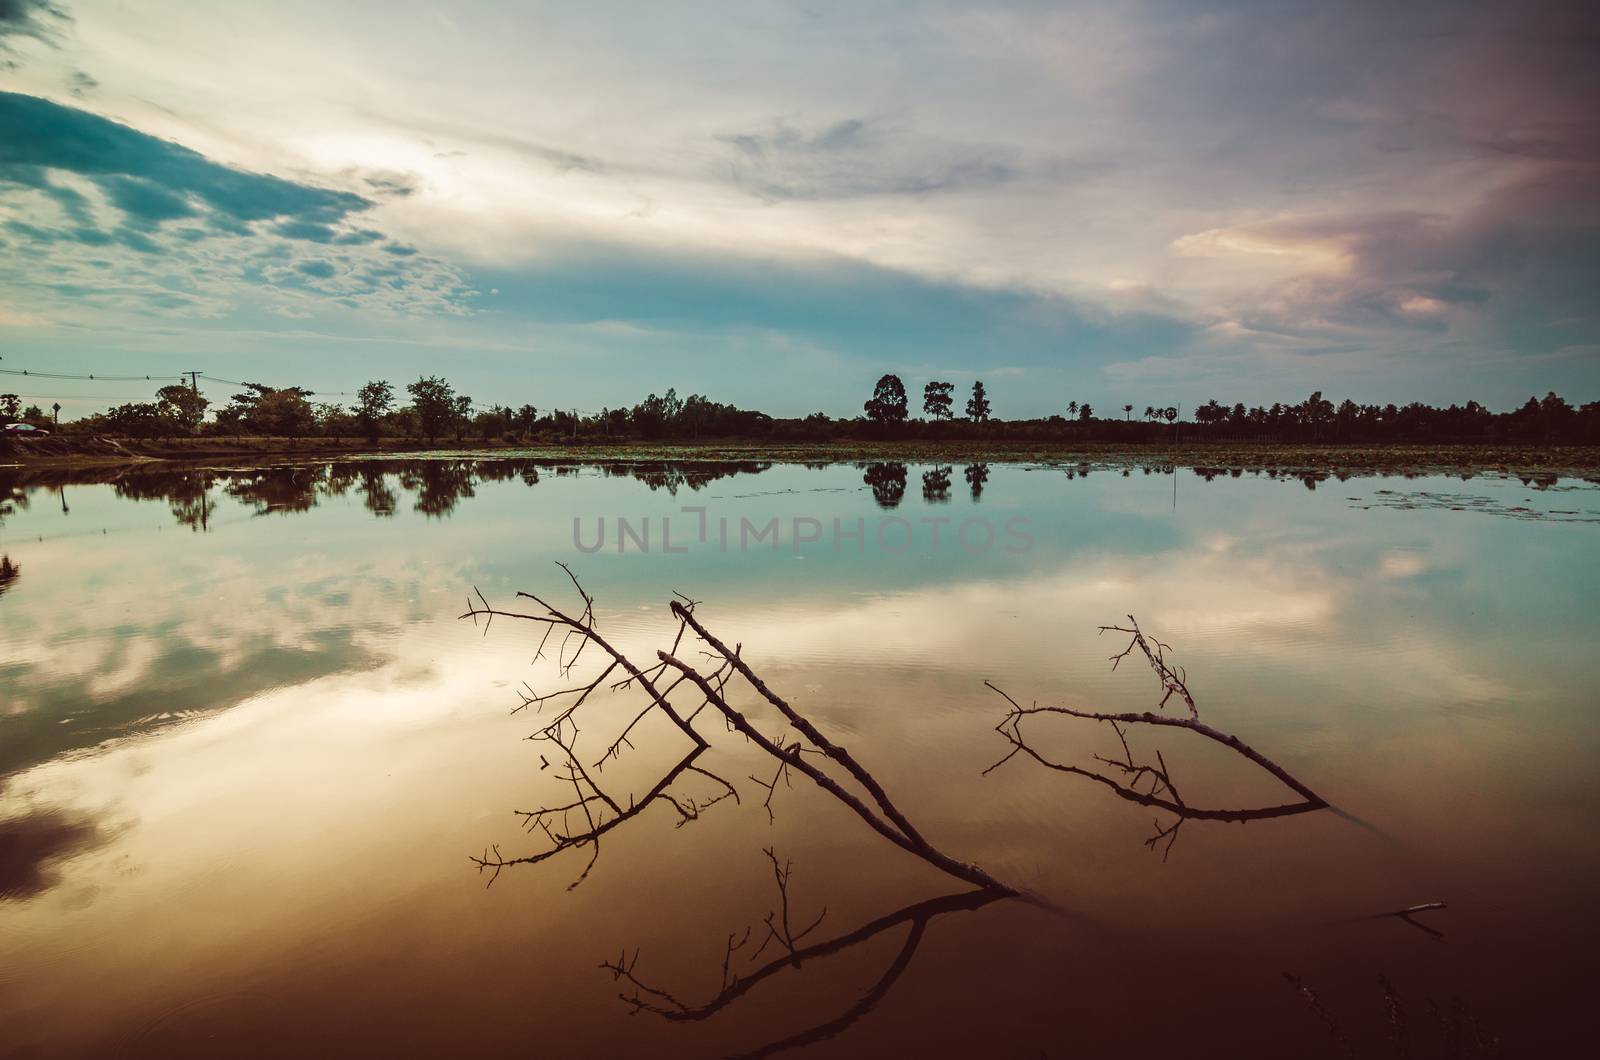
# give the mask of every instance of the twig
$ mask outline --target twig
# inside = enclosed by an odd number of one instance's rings
[[[1123,799],[1173,814],[1176,820],[1164,827],[1157,819],[1154,834],[1144,844],[1154,850],[1160,848],[1166,861],[1183,823],[1192,819],[1243,822],[1295,815],[1329,807],[1329,803],[1281,767],[1236,737],[1201,722],[1195,701],[1187,686],[1185,671],[1167,661],[1171,646],[1145,634],[1130,614],[1130,626],[1101,626],[1099,632],[1114,631],[1130,634],[1129,646],[1111,657],[1113,669],[1136,650],[1141,651],[1162,683],[1163,693],[1158,709],[1175,695],[1190,708],[1187,717],[1165,715],[1152,712],[1130,713],[1093,712],[1060,706],[1024,705],[990,681],[984,684],[1007,702],[1008,711],[995,728],[1010,745],[1004,756],[983,771],[986,776],[1021,754],[1052,770],[1081,776],[1103,785]],[[1156,764],[1135,762],[1124,726],[1145,725],[1185,729],[1224,746],[1268,772],[1302,799],[1298,802],[1256,808],[1218,809],[1195,807],[1181,797],[1161,750],[1156,751]],[[1095,754],[1090,757],[1118,771],[1122,779],[1047,758],[1029,743],[1022,729],[1025,719],[1050,713],[1110,724],[1124,752],[1121,760]]]

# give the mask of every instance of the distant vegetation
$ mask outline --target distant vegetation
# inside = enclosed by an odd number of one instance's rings
[[[881,376],[857,418],[835,418],[819,411],[803,418],[778,418],[710,400],[703,395],[651,394],[634,406],[587,413],[522,405],[480,405],[439,376],[422,377],[399,390],[388,381],[372,381],[360,388],[352,405],[320,402],[309,389],[249,383],[218,408],[190,385],[160,387],[154,401],[125,404],[75,421],[59,423],[37,405],[23,408],[16,394],[0,394],[0,423],[23,422],[68,434],[137,438],[257,436],[467,444],[482,442],[539,443],[582,441],[737,439],[781,441],[828,441],[836,439],[903,439],[932,441],[1111,442],[1230,441],[1257,443],[1600,443],[1600,401],[1576,406],[1552,392],[1507,412],[1494,412],[1476,402],[1448,406],[1335,403],[1317,392],[1300,402],[1250,406],[1212,399],[1183,415],[1176,406],[1121,404],[1105,419],[1087,402],[1065,401],[1060,415],[1011,421],[994,415],[983,381],[974,381],[959,418],[954,383],[932,380],[923,387],[920,417],[914,415],[904,382],[892,373]]]

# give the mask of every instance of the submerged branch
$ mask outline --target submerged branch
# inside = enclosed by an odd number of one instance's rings
[[[543,850],[507,857],[495,846],[471,860],[493,881],[508,867],[540,863],[572,850],[588,850],[589,860],[571,887],[586,879],[598,860],[602,838],[659,802],[671,808],[680,827],[723,801],[743,802],[735,784],[700,764],[712,743],[699,729],[702,717],[720,718],[722,731],[739,734],[768,763],[749,778],[766,792],[762,805],[771,818],[777,793],[803,778],[891,844],[951,877],[976,886],[973,891],[914,904],[827,941],[811,942],[828,912],[791,916],[791,865],[765,849],[779,895],[777,907],[764,918],[765,934],[750,950],[752,928],[726,935],[717,994],[697,1004],[647,982],[637,973],[638,951],[601,963],[626,990],[618,995],[633,1009],[677,1021],[707,1019],[784,970],[852,948],[900,926],[909,928],[899,950],[880,977],[842,1014],[743,1055],[763,1056],[828,1038],[877,1005],[908,966],[932,919],[950,912],[973,909],[1020,894],[978,866],[955,859],[934,845],[861,762],[763,681],[745,660],[738,645],[730,647],[699,620],[696,602],[680,595],[667,605],[676,625],[669,648],[657,650],[649,665],[637,663],[600,631],[593,599],[566,565],[561,565],[582,603],[574,615],[529,592],[517,594],[538,607],[528,612],[497,609],[478,593],[462,617],[527,621],[543,627],[534,658],[551,653],[564,687],[550,693],[522,692],[519,710],[565,704],[528,738],[547,745],[557,762],[556,778],[572,790],[556,804],[519,812],[528,831],[546,838]],[[1112,658],[1113,666],[1139,650],[1162,682],[1162,706],[1175,696],[1188,707],[1188,716],[1097,713],[1062,707],[1024,706],[990,683],[1011,708],[996,728],[1012,747],[986,774],[1021,754],[1052,770],[1091,778],[1126,800],[1174,815],[1146,844],[1169,853],[1182,824],[1190,819],[1248,821],[1308,812],[1329,805],[1296,778],[1235,737],[1202,723],[1183,670],[1167,661],[1170,647],[1144,633],[1130,615],[1130,627],[1102,627],[1130,635],[1129,647]],[[1253,809],[1214,809],[1194,806],[1183,796],[1159,750],[1153,763],[1136,761],[1126,729],[1137,724],[1182,728],[1227,747],[1280,780],[1303,801]],[[1093,756],[1107,772],[1052,761],[1027,742],[1023,722],[1040,714],[1064,715],[1110,724],[1122,748],[1121,757]],[[665,719],[686,742],[680,756],[637,797],[601,786],[602,770],[635,747],[631,736],[654,713]],[[579,754],[580,725],[627,696],[643,698],[610,715],[612,737],[588,764]],[[739,680],[782,718],[783,727],[769,737],[748,708],[734,705]],[[593,677],[573,679],[580,662],[599,654]],[[704,664],[686,662],[692,638],[703,646]],[[685,789],[696,776],[717,785],[709,794]],[[757,961],[771,949],[774,956],[741,976],[736,964]]]
[[[711,745],[694,723],[708,709],[775,763],[771,782],[751,778],[768,792],[763,804],[770,815],[777,787],[798,772],[890,842],[954,878],[1008,895],[1015,892],[980,868],[951,857],[930,843],[859,761],[767,685],[733,649],[705,627],[695,615],[696,602],[680,595],[668,604],[677,626],[670,650],[659,650],[648,669],[635,663],[599,630],[592,599],[567,565],[560,564],[583,604],[575,616],[532,593],[517,593],[543,610],[531,613],[497,609],[478,592],[462,618],[499,617],[532,622],[544,627],[534,658],[542,657],[557,630],[561,636],[554,653],[559,674],[569,676],[592,644],[607,660],[595,677],[547,694],[524,692],[520,709],[571,699],[555,718],[529,738],[554,745],[576,795],[569,805],[523,815],[551,841],[547,850],[519,857],[503,857],[496,849],[472,860],[483,870],[492,870],[491,883],[506,867],[541,862],[569,849],[590,848],[590,863],[578,880],[584,880],[598,855],[600,837],[659,800],[673,806],[682,825],[724,798],[740,799],[736,786],[694,764],[700,753]],[[626,808],[600,787],[593,773],[631,749],[630,733],[657,710],[691,742],[691,749],[638,800],[630,799]],[[641,692],[646,700],[588,769],[578,760],[578,713],[619,668],[625,676],[609,686],[614,693]],[[737,674],[799,734],[798,739],[766,737],[728,695],[728,682]],[[703,801],[676,796],[667,789],[692,767],[723,787],[721,795]],[[705,653],[715,666],[706,672],[678,656],[689,632],[711,649]],[[684,687],[699,694],[693,707],[682,711],[667,698]],[[836,762],[849,778],[844,783],[824,770],[822,761]],[[581,812],[582,827],[569,829],[569,818]],[[859,786],[866,799],[848,789],[847,782]]]
[[[1092,712],[1061,706],[1024,705],[988,680],[984,684],[1007,701],[1008,711],[995,728],[1011,745],[1005,755],[983,772],[989,774],[1021,754],[1052,770],[1084,777],[1104,786],[1125,800],[1173,814],[1175,819],[1168,827],[1156,822],[1156,834],[1145,843],[1153,849],[1165,839],[1164,857],[1169,852],[1183,822],[1190,820],[1243,822],[1291,816],[1327,808],[1331,805],[1292,774],[1233,735],[1201,722],[1196,702],[1188,689],[1184,670],[1168,662],[1169,645],[1145,634],[1130,615],[1130,627],[1102,626],[1099,630],[1128,633],[1131,641],[1123,651],[1111,657],[1113,668],[1136,650],[1141,650],[1162,684],[1162,707],[1175,695],[1190,709],[1187,717],[1144,712]],[[1262,807],[1233,809],[1197,807],[1183,800],[1158,749],[1155,764],[1135,762],[1124,727],[1134,725],[1184,729],[1220,744],[1264,770],[1300,797],[1300,801]],[[1024,720],[1041,715],[1061,715],[1109,724],[1117,736],[1125,756],[1119,760],[1093,754],[1093,759],[1121,773],[1120,779],[1089,768],[1050,760],[1029,742],[1023,731]]]

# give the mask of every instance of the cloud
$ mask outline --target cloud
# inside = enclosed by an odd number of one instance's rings
[[[1038,293],[973,287],[826,255],[785,259],[707,252],[651,252],[628,246],[570,245],[542,261],[512,268],[479,270],[479,285],[498,290],[491,320],[507,316],[544,325],[608,329],[588,353],[645,387],[673,385],[673,373],[714,380],[720,399],[741,401],[780,414],[804,414],[828,398],[813,365],[829,364],[822,376],[847,382],[851,398],[884,371],[896,371],[916,380],[932,373],[988,379],[996,406],[1013,415],[1055,412],[1064,350],[1078,358],[1103,359],[1134,350],[1171,347],[1194,333],[1194,324],[1166,312],[1139,309],[1115,313],[1091,302]],[[789,374],[797,378],[774,390],[773,380]]]
[[[1265,332],[1323,336],[1402,329],[1437,331],[1469,327],[1513,348],[1542,353],[1571,344],[1600,328],[1600,311],[1592,296],[1600,287],[1600,172],[1562,167],[1497,188],[1471,208],[1453,216],[1411,211],[1339,214],[1285,219],[1202,233],[1179,241],[1178,252],[1224,258],[1262,258],[1292,275],[1242,295],[1231,308],[1241,327]]]
[[[363,178],[374,194],[392,197],[405,197],[415,194],[418,189],[418,181],[414,175],[401,172],[378,172],[368,174]]]
[[[82,110],[15,93],[0,93],[0,140],[7,152],[0,164],[0,179],[24,186],[47,188],[51,170],[83,176],[105,187],[137,185],[172,198],[190,200],[219,216],[219,225],[230,231],[245,223],[284,217],[333,224],[373,204],[355,193],[321,188],[220,165],[193,151]]]
[[[79,109],[27,95],[0,92],[0,207],[12,202],[26,221],[12,218],[2,228],[16,248],[39,259],[29,269],[11,268],[19,285],[117,308],[219,312],[242,296],[261,293],[326,294],[374,307],[459,311],[468,290],[458,271],[359,223],[377,204],[360,194],[221,165],[188,148]],[[401,276],[365,283],[357,261],[378,249],[407,258],[411,267]],[[98,268],[73,250],[121,248],[138,256],[117,263],[121,285],[88,281]],[[347,248],[338,264],[314,254],[295,265],[299,244]],[[271,269],[264,263],[276,261],[287,267]]]
[[[767,199],[832,199],[888,195],[918,195],[993,187],[1019,178],[1014,150],[978,147],[916,137],[880,119],[845,119],[808,132],[779,117],[763,129],[717,136],[733,150],[725,163],[735,183]]]
[[[0,69],[13,64],[5,60],[11,39],[27,37],[53,44],[64,25],[72,20],[64,7],[49,0],[0,0]]]

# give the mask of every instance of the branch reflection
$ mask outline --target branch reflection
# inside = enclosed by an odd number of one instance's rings
[[[764,983],[791,968],[798,973],[810,962],[838,956],[903,927],[906,931],[899,948],[881,973],[859,997],[841,1012],[796,1032],[731,1055],[743,1058],[760,1058],[823,1041],[840,1034],[882,1002],[909,966],[933,921],[953,913],[976,911],[996,902],[1017,898],[987,887],[915,902],[824,941],[800,945],[822,922],[826,908],[803,931],[789,933],[789,866],[786,860],[781,868],[771,848],[763,851],[771,862],[779,893],[779,907],[765,918],[766,937],[746,959],[753,967],[741,974],[734,965],[751,941],[752,927],[727,935],[721,969],[721,985],[714,997],[699,1003],[686,1002],[664,988],[650,984],[636,972],[640,954],[623,952],[617,960],[602,962],[601,967],[632,988],[617,995],[634,1013],[647,1012],[671,1021],[700,1021],[714,1016]],[[764,963],[754,964],[770,946],[780,951]]]

